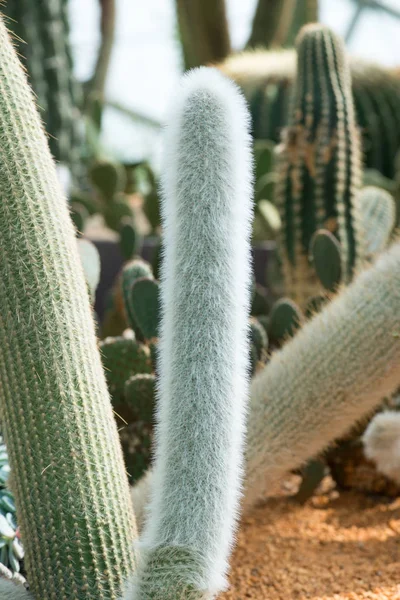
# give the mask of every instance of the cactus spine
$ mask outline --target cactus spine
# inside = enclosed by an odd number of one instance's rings
[[[250,306],[250,221],[252,216],[248,116],[243,98],[234,86],[214,70],[204,68],[193,71],[184,78],[180,98],[169,128],[165,146],[168,151],[165,168],[163,214],[165,237],[165,254],[162,270],[162,320],[160,346],[160,376],[157,439],[152,496],[141,544],[143,564],[138,566],[138,575],[127,598],[189,599],[213,597],[225,584],[225,575],[239,499],[245,406],[248,382],[248,318]]]
[[[354,267],[358,265],[362,244],[362,232],[356,194],[361,185],[361,160],[358,133],[356,128],[350,83],[350,74],[343,44],[329,29],[321,25],[309,25],[303,29],[297,41],[298,67],[289,125],[284,135],[279,154],[277,194],[276,201],[281,214],[282,226],[280,245],[287,294],[301,304],[318,290],[313,271],[309,266],[308,255],[311,238],[315,231],[322,227],[335,233],[341,243],[342,271],[345,281],[349,280]]]
[[[400,300],[400,242],[396,244],[380,257],[374,266],[362,273],[312,320],[301,329],[294,338],[272,357],[271,361],[253,381],[251,391],[250,417],[248,423],[246,489],[245,498],[246,506],[250,507],[284,474],[320,452],[331,442],[344,434],[357,420],[362,418],[384,398],[394,392],[400,383],[400,322],[398,309]]]
[[[135,535],[134,517],[129,507],[129,492],[119,442],[97,346],[88,294],[65,198],[61,194],[54,166],[28,84],[3,22],[0,17],[0,232],[1,236],[0,293],[1,314],[0,319],[0,413],[12,470],[11,487],[15,497],[25,552],[25,564],[32,592],[38,600],[108,600],[117,598],[123,581],[133,569],[132,541]]]

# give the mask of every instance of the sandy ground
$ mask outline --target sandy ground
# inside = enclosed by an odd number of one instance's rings
[[[286,496],[272,499],[266,504],[255,509],[253,513],[242,522],[238,537],[238,542],[233,557],[229,591],[220,597],[224,600],[300,600],[304,599],[329,600],[400,599],[400,499],[388,499],[381,497],[369,497],[358,493],[329,491],[330,484],[325,482],[326,491],[310,500],[303,506],[297,505]]]

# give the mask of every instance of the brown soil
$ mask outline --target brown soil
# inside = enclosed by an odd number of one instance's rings
[[[221,596],[221,600],[300,600],[304,599],[323,600],[374,600],[383,599],[400,600],[400,499],[389,499],[368,497],[359,493],[330,491],[330,482],[324,481],[325,490],[302,506],[297,505],[287,496],[272,499],[255,510],[241,525],[236,549],[233,556],[229,591]]]

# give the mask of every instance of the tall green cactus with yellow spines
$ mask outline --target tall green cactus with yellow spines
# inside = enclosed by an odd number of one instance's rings
[[[19,523],[25,550],[25,564],[32,594],[38,600],[117,600],[124,580],[134,569],[133,540],[135,536],[135,520],[129,505],[128,487],[118,436],[97,346],[89,298],[72,226],[33,97],[3,21],[0,17],[0,226],[1,248],[0,273],[0,415],[12,469],[11,488],[15,496]]]
[[[69,39],[68,0],[6,0],[2,9],[8,18],[7,25],[16,35],[15,40],[28,72],[29,81],[38,98],[38,105],[49,136],[48,140],[51,152],[56,160],[67,165],[71,170],[72,174],[79,178],[82,174],[81,162],[83,155],[82,148],[84,132],[80,111],[83,99],[81,88],[73,73],[72,57]]]
[[[284,133],[279,152],[276,202],[281,214],[282,224],[280,243],[285,281],[288,294],[302,305],[317,287],[308,258],[310,242],[316,230],[323,227],[335,233],[341,243],[342,271],[345,281],[349,280],[354,268],[358,265],[363,243],[357,197],[357,193],[361,185],[361,158],[358,132],[356,127],[351,89],[350,73],[344,46],[340,39],[326,27],[321,25],[310,25],[303,28],[297,40],[298,65],[289,124]]]

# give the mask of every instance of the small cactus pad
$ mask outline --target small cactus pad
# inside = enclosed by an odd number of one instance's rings
[[[327,472],[327,465],[321,460],[315,459],[309,461],[302,471],[302,481],[298,491],[293,499],[300,504],[304,504],[315,492],[325,476]]]
[[[131,377],[126,381],[124,389],[124,396],[125,402],[132,411],[137,419],[150,423],[152,422],[155,402],[156,385],[155,376],[152,374],[139,374]]]
[[[306,306],[305,310],[305,314],[306,318],[311,318],[315,314],[321,311],[330,298],[324,295],[317,295],[310,298]]]
[[[121,226],[126,219],[130,219],[133,220],[133,214],[132,210],[129,205],[125,201],[123,196],[117,196],[112,202],[108,202],[104,208],[103,215],[106,225],[111,229],[119,233]]]
[[[77,234],[80,235],[82,234],[84,230],[85,224],[89,216],[89,213],[85,206],[81,204],[73,202],[70,206],[70,213],[71,219],[77,231]]]
[[[272,141],[265,140],[255,142],[254,149],[255,158],[256,166],[256,182],[263,176],[271,172],[273,165],[275,144]]]
[[[270,308],[270,303],[269,305],[267,294],[267,290],[262,286],[256,283],[253,288],[252,299],[251,314],[255,316],[263,315],[268,313]]]
[[[121,284],[124,307],[128,324],[137,333],[138,326],[133,315],[130,292],[133,285],[138,279],[142,278],[153,279],[152,269],[149,264],[141,259],[135,259],[124,265],[121,276]]]
[[[263,221],[265,230],[269,233],[268,239],[271,239],[271,237],[275,237],[281,228],[281,221],[279,213],[277,209],[271,201],[265,200],[261,200],[258,204],[256,208],[256,216],[260,217]]]
[[[127,260],[131,259],[135,253],[137,249],[138,243],[138,235],[134,225],[133,220],[128,217],[126,217],[121,220],[120,229],[120,246],[124,259]]]
[[[99,283],[101,270],[101,263],[99,253],[95,245],[87,239],[80,239],[77,241],[78,245],[78,249],[84,272],[86,281],[90,291],[91,300],[94,300],[97,287]]]
[[[272,201],[274,197],[275,190],[275,186],[277,182],[277,173],[271,172],[264,175],[256,182],[255,191],[255,199],[257,204],[262,200],[267,200]]]
[[[99,347],[110,393],[115,401],[119,401],[124,392],[124,387],[126,382],[131,376],[136,374],[151,373],[151,362],[149,349],[132,338],[124,337],[117,337],[115,338],[107,338],[99,344]]]
[[[326,230],[319,230],[314,235],[311,241],[310,248],[310,258],[318,277],[324,288],[330,291],[335,291],[340,282],[342,270],[341,249],[339,243],[333,234]]]
[[[132,285],[130,295],[130,302],[132,309],[134,318],[145,339],[148,340],[158,337],[159,315],[159,285],[157,281],[149,278],[140,278]]]
[[[288,337],[293,335],[303,321],[303,313],[296,303],[287,298],[282,298],[275,303],[271,311],[269,323],[269,337],[277,342],[282,342]]]
[[[395,225],[396,215],[396,209],[395,202],[390,193],[377,187],[367,186],[362,189],[359,194],[359,199],[364,230],[366,258],[372,258],[386,247]]]
[[[124,189],[126,177],[124,169],[121,165],[107,161],[98,161],[90,168],[89,175],[93,184],[101,193],[105,199],[111,199],[116,193],[121,191]]]
[[[250,323],[250,334],[252,343],[257,351],[257,356],[259,361],[262,358],[263,354],[268,348],[268,337],[264,328],[260,322],[256,318],[251,318]]]

